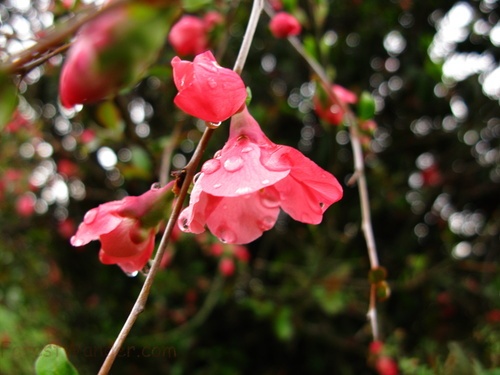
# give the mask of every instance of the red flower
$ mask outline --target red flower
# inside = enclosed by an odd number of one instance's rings
[[[164,43],[169,23],[165,20],[166,11],[153,6],[148,6],[146,2],[135,2],[108,10],[83,26],[78,33],[74,42],[68,52],[66,60],[61,73],[59,89],[61,102],[64,107],[70,108],[77,104],[83,104],[99,101],[115,94],[121,89],[136,82],[141,77],[156,58],[159,50]]]
[[[272,34],[277,38],[285,38],[290,36],[294,36],[300,34],[301,30],[301,25],[297,19],[292,15],[286,12],[278,12],[271,20],[269,26]]]
[[[35,211],[36,197],[31,193],[25,193],[18,197],[15,205],[16,211],[20,216],[25,217],[29,217],[33,215]]]
[[[342,198],[342,188],[335,177],[321,168],[294,148],[274,144],[264,134],[257,123],[246,109],[232,117],[229,139],[223,149],[216,153],[215,158],[205,162],[192,190],[189,206],[181,213],[179,224],[182,230],[198,234],[205,230],[205,224],[222,242],[240,244],[250,243],[275,225],[280,207],[294,219],[305,223],[316,224],[321,222],[324,211],[332,204]]]
[[[340,106],[332,103],[328,97],[323,103],[317,95],[316,95],[313,100],[316,114],[321,118],[327,122],[333,125],[338,125],[343,121],[344,112]],[[352,92],[339,85],[333,85],[332,90],[338,98],[338,99],[344,103],[348,103],[353,104],[357,102],[357,96]]]
[[[233,259],[225,257],[220,260],[219,265],[219,270],[222,274],[224,276],[228,277],[234,274],[235,269],[235,265]]]
[[[168,36],[168,40],[177,54],[181,56],[190,55],[196,55],[206,51],[208,44],[207,31],[207,25],[204,20],[194,16],[189,15],[185,15],[173,26]]]
[[[193,62],[185,61],[176,56],[172,61],[174,83],[179,91],[174,100],[175,104],[185,112],[193,116],[212,123],[218,123],[227,119],[240,110],[246,100],[247,94],[245,86],[240,76],[232,70],[219,66],[211,52],[208,51],[195,57]]]
[[[390,357],[386,356],[382,356],[376,360],[375,367],[379,375],[397,375],[399,374],[399,370],[396,362]]]
[[[70,240],[73,246],[82,246],[93,240],[101,240],[99,259],[104,264],[116,264],[129,274],[142,269],[150,258],[154,248],[156,227],[161,220],[165,208],[167,194],[174,183],[170,183],[163,188],[150,190],[140,196],[130,196],[118,201],[107,202],[87,212],[75,235]]]
[[[70,108],[77,104],[81,104],[101,100],[114,92],[116,86],[115,79],[112,74],[102,74],[98,68],[98,64],[99,55],[107,46],[113,42],[113,29],[127,18],[123,7],[120,7],[105,13],[93,21],[82,27],[69,51],[61,73],[60,82],[60,98],[61,102],[64,107]]]

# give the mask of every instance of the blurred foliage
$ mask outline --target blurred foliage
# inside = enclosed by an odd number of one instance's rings
[[[376,129],[364,130],[363,141],[377,247],[392,295],[377,306],[387,354],[397,361],[401,374],[499,374],[500,360],[500,227],[500,146],[499,93],[484,89],[489,70],[477,70],[458,78],[445,74],[453,54],[490,56],[498,67],[498,43],[489,32],[499,22],[495,1],[459,2],[422,0],[284,1],[283,5],[303,22],[302,40],[308,52],[324,66],[331,79],[365,98],[355,112],[367,119],[374,98]],[[141,314],[112,370],[118,374],[376,374],[374,364],[367,350],[372,336],[366,320],[369,292],[369,263],[360,226],[360,207],[356,186],[346,186],[354,167],[347,129],[322,123],[312,111],[313,79],[310,69],[286,40],[273,39],[267,27],[269,18],[263,14],[242,77],[253,93],[250,110],[272,141],[293,146],[336,175],[345,188],[345,197],[326,212],[322,224],[308,227],[282,214],[274,228],[249,246],[250,262],[237,261],[234,276],[224,277],[218,271],[218,260],[206,248],[214,240],[209,233],[198,238],[183,233],[172,246],[154,285],[146,310]],[[58,105],[57,89],[62,57],[57,55],[15,80],[19,101],[11,121],[4,126],[0,138],[0,265],[0,374],[33,374],[35,360],[47,343],[61,345],[81,374],[96,373],[126,318],[142,285],[143,275],[129,279],[115,266],[104,266],[97,261],[98,242],[76,250],[67,241],[87,210],[101,203],[144,192],[159,178],[163,148],[173,147],[172,170],[183,168],[201,134],[196,121],[184,115],[172,105],[175,92],[169,63],[175,52],[167,45],[147,78],[118,98],[68,111]],[[27,9],[20,2],[10,1],[1,4],[0,59],[28,46],[46,28],[86,5],[78,0],[69,10],[59,2],[36,1]],[[224,27],[214,29],[211,39],[220,65],[231,67],[238,53],[251,2],[184,0],[184,8],[199,15],[216,8],[225,16]],[[441,55],[434,57],[440,26],[457,6],[471,16]],[[0,120],[12,102],[10,80],[1,74]],[[224,144],[228,130],[224,123],[210,144],[206,159]],[[28,32],[20,25],[21,19],[31,27]]]

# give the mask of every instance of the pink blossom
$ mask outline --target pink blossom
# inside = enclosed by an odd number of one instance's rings
[[[24,194],[23,194],[17,198],[15,207],[18,214],[23,217],[29,217],[33,215],[35,211],[35,206],[36,200],[35,196],[31,193],[26,193]]]
[[[208,51],[195,57],[193,62],[185,61],[176,56],[172,60],[174,82],[179,92],[174,99],[174,103],[182,110],[190,115],[212,123],[218,123],[227,119],[241,109],[246,99],[247,95],[245,86],[240,76],[232,70],[222,67],[218,65],[212,53]]]
[[[228,277],[233,275],[235,270],[235,265],[233,259],[225,257],[220,260],[219,265],[219,270],[223,276],[224,276]]]
[[[184,15],[171,29],[169,33],[168,40],[177,54],[181,56],[200,54],[206,50],[208,45],[207,30],[207,25],[205,21],[199,17],[188,15]]]
[[[99,259],[104,264],[116,264],[129,274],[142,269],[150,258],[154,248],[156,228],[163,216],[166,206],[166,200],[173,183],[169,183],[165,187],[157,189],[154,188],[139,196],[130,196],[118,201],[107,202],[87,212],[75,235],[70,240],[72,245],[78,247],[86,244],[93,240],[101,240]]]
[[[321,118],[327,122],[333,125],[338,125],[342,122],[344,115],[344,110],[338,104],[332,103],[328,97],[323,103],[317,95],[316,95],[313,100],[316,114]],[[339,100],[345,103],[353,104],[357,102],[357,97],[354,93],[339,85],[333,85],[332,90]]]
[[[246,109],[232,117],[229,139],[222,150],[204,164],[192,190],[189,206],[180,214],[179,225],[183,231],[202,234],[206,227],[224,243],[243,244],[251,242],[273,227],[278,217],[280,207],[294,219],[305,223],[316,224],[321,222],[323,214],[328,207],[342,197],[342,188],[335,177],[321,168],[294,148],[275,144],[268,139]]]
[[[219,24],[222,24],[224,20],[222,15],[219,12],[215,11],[208,11],[203,17],[203,22],[204,20],[207,29],[210,30]]]
[[[99,55],[113,40],[113,31],[116,26],[122,23],[127,16],[123,7],[119,7],[105,13],[91,22],[82,27],[69,51],[61,73],[60,82],[60,98],[61,102],[64,107],[70,108],[77,104],[82,104],[100,100],[113,93],[116,89],[118,82],[115,82],[117,78],[112,74],[103,74],[99,71],[98,64]]]
[[[292,15],[286,12],[278,12],[271,20],[269,26],[272,34],[277,38],[284,38],[300,34],[302,28],[300,22]]]

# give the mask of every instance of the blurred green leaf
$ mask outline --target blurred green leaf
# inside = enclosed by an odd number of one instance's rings
[[[17,106],[18,100],[17,89],[14,83],[10,77],[0,72],[0,99],[1,103],[0,108],[0,132],[6,126],[11,119],[14,112]]]
[[[277,336],[282,340],[286,341],[291,339],[294,333],[294,330],[292,318],[292,310],[288,307],[283,307],[278,313],[275,319],[274,324],[274,328]]]
[[[195,12],[211,4],[213,2],[209,0],[182,0],[182,8],[188,12]]]
[[[366,91],[363,91],[360,98],[359,102],[358,111],[358,117],[362,120],[368,120],[373,118],[375,114],[375,101],[372,95]]]
[[[64,348],[58,346],[53,344],[49,344],[42,349],[35,363],[35,370],[37,375],[78,375],[77,371],[68,359]]]

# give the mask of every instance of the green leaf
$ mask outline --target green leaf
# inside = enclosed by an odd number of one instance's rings
[[[274,324],[274,328],[277,336],[282,340],[286,341],[291,339],[294,333],[294,329],[292,319],[292,312],[290,308],[284,306],[278,313],[275,319]]]
[[[188,12],[195,12],[203,8],[212,3],[212,1],[210,0],[183,0],[182,3],[183,8]]]
[[[361,120],[368,120],[373,118],[375,113],[375,101],[373,97],[369,92],[363,91],[360,98],[358,109],[358,115]]]
[[[18,102],[17,89],[13,81],[6,75],[0,72],[0,132],[9,123],[16,108]]]
[[[78,375],[78,372],[68,359],[64,348],[58,346],[53,344],[50,344],[45,346],[40,353],[35,363],[35,370],[37,375]]]

